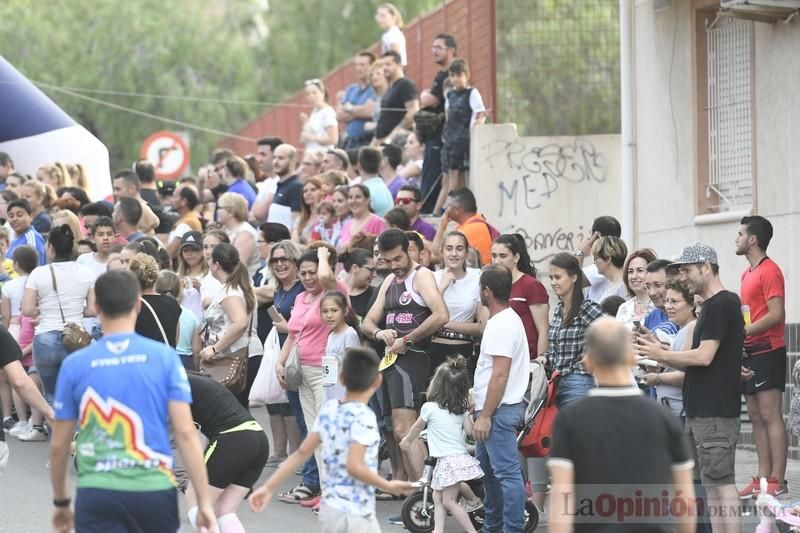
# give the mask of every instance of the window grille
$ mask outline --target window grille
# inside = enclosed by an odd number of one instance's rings
[[[751,51],[752,41],[752,23],[734,19],[723,19],[707,30],[708,89],[708,128],[709,174],[707,197],[717,196],[719,200],[718,210],[722,211],[751,206],[753,198],[753,144],[752,121],[752,85],[751,81],[752,59]]]

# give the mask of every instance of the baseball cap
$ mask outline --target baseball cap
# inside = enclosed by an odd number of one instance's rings
[[[202,233],[195,231],[189,231],[184,234],[181,241],[180,247],[181,249],[187,246],[193,246],[199,249],[202,248]]]
[[[696,264],[705,263],[718,264],[717,252],[710,246],[701,242],[697,242],[685,246],[682,250],[680,255],[670,266],[676,266],[690,264]]]

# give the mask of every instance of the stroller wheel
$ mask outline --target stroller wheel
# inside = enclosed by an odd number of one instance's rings
[[[539,522],[539,512],[536,506],[532,501],[526,500],[524,518],[525,516],[524,531],[526,533],[530,533],[534,531],[537,527]]]
[[[433,530],[434,526],[433,514],[434,512],[434,505],[431,496],[429,499],[426,510],[423,503],[423,491],[418,491],[408,496],[404,502],[401,511],[401,515],[404,527],[412,533],[427,533]],[[422,512],[426,511],[427,517]]]

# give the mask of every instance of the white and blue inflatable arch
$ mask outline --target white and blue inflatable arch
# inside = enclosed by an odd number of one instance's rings
[[[108,151],[104,144],[74,120],[4,58],[0,55],[0,152],[8,153],[14,162],[16,171],[34,176],[38,167],[43,164],[59,161],[69,164],[82,163],[86,169],[90,185],[87,192],[93,200],[104,199],[112,193]]]

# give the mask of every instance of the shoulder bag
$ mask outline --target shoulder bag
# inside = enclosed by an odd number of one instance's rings
[[[70,353],[87,346],[91,343],[92,337],[81,324],[74,322],[67,322],[64,315],[53,266],[51,263],[49,267],[51,274],[53,287],[56,294],[59,308],[63,324],[62,339],[62,344],[66,350]]]
[[[246,346],[231,352],[221,352],[208,359],[199,359],[199,372],[209,376],[226,387],[235,395],[242,393],[246,387],[249,349],[252,333],[253,311],[248,322],[248,332]],[[207,324],[204,330],[205,336],[203,345],[207,347],[209,334]]]
[[[302,381],[301,364],[299,350],[299,343],[301,336],[299,333],[297,340],[295,339],[294,344],[290,352],[284,365],[284,379],[289,390],[297,391]],[[304,323],[301,332],[306,328],[307,324],[306,318],[316,299],[320,297],[314,297],[305,310],[302,317]]]
[[[157,325],[162,336],[163,341],[166,345],[170,346],[167,336],[160,320],[149,302],[144,298],[140,298],[142,302],[148,309],[154,318]]]

